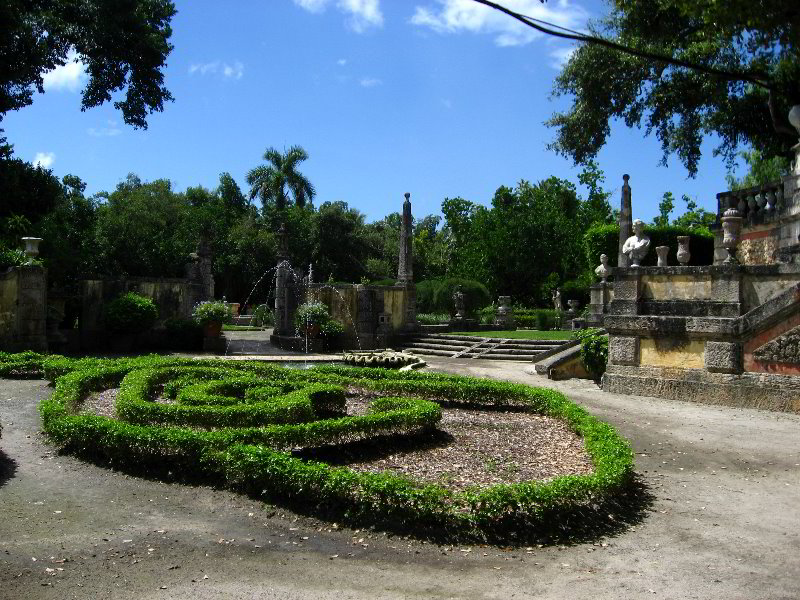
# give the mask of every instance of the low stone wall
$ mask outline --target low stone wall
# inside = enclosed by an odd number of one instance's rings
[[[793,395],[800,385],[800,265],[786,265],[679,267],[620,269],[616,272],[615,295],[603,322],[610,335],[608,367],[603,380],[604,390],[622,393],[631,393],[800,412],[800,396]]]
[[[0,274],[0,351],[11,351],[34,350],[43,352],[48,350],[46,330],[47,302],[47,277],[45,268],[37,266],[12,267]]]
[[[159,323],[171,318],[190,318],[193,306],[202,292],[197,285],[187,279],[177,278],[128,278],[115,280],[83,280],[82,285],[82,311],[80,319],[81,349],[86,350],[102,348],[106,345],[107,337],[102,321],[105,305],[116,297],[128,292],[133,292],[152,299],[159,311]]]
[[[416,290],[413,285],[379,286],[354,284],[344,285],[312,284],[305,291],[307,300],[322,302],[327,306],[332,317],[343,324],[345,330],[342,344],[345,349],[361,349],[365,350],[388,347],[402,334],[416,329]],[[292,336],[275,335],[272,341],[284,348],[293,347],[293,342],[289,341]]]

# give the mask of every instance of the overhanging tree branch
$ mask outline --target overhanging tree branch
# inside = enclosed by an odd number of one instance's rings
[[[688,61],[657,53],[641,50],[627,46],[599,37],[566,30],[560,30],[542,25],[532,18],[507,8],[490,0],[472,0],[478,3],[499,11],[536,30],[551,36],[597,45],[645,59],[663,62],[670,65],[681,67],[722,78],[729,81],[739,81],[746,82],[767,90],[772,91],[772,86],[768,76],[761,73],[730,70]]]

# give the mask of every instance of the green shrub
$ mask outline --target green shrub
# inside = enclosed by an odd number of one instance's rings
[[[650,250],[641,265],[646,266],[653,266],[657,263],[656,247],[665,245],[670,247],[669,255],[669,262],[673,265],[677,265],[677,236],[689,235],[690,239],[690,257],[689,265],[713,265],[714,253],[714,235],[707,229],[703,227],[670,226],[661,227],[645,226],[645,232],[651,239]],[[584,235],[584,249],[587,262],[591,267],[599,265],[600,254],[606,253],[609,258],[609,265],[617,266],[619,242],[619,226],[615,224],[591,226]]]
[[[296,327],[303,328],[307,326],[321,326],[329,321],[330,317],[327,306],[321,302],[307,302],[299,306],[295,314],[294,321]]]
[[[232,307],[226,303],[221,301],[203,301],[194,306],[192,316],[195,321],[201,325],[207,325],[211,323],[231,323],[233,315]]]
[[[157,308],[151,299],[129,291],[108,303],[105,308],[103,319],[106,328],[110,333],[133,334],[145,332],[152,327],[158,317],[158,312]]]
[[[258,327],[265,327],[274,324],[274,316],[272,311],[267,304],[262,304],[257,306],[252,315],[251,322],[252,325]]]
[[[461,285],[465,303],[465,308],[467,315],[474,315],[477,311],[491,303],[489,292],[486,287],[480,282],[464,279],[451,278],[445,279],[423,280],[416,285],[418,313],[446,313],[450,315],[454,314],[453,294],[457,286]]]
[[[27,257],[22,250],[14,248],[6,248],[0,242],[0,270],[4,270],[11,267],[21,266],[27,264]],[[36,260],[33,264],[42,264],[40,260]]]
[[[517,327],[524,328],[530,328],[544,331],[556,329],[560,329],[563,318],[563,313],[554,309],[544,309],[514,308],[514,314]]]
[[[127,469],[160,473],[170,470],[281,502],[297,502],[354,523],[393,527],[399,523],[420,532],[436,532],[453,540],[487,540],[507,543],[510,538],[568,530],[578,522],[607,523],[608,507],[631,480],[634,465],[630,445],[611,428],[556,391],[523,385],[438,374],[330,366],[301,371],[257,363],[191,360],[152,356],[123,359],[67,359],[63,357],[0,355],[0,366],[24,361],[55,379],[55,392],[40,403],[41,424],[51,440],[66,450]],[[356,441],[417,433],[434,427],[441,417],[440,401],[479,407],[515,407],[561,419],[582,438],[594,470],[589,474],[455,492],[437,485],[423,485],[401,476],[360,472],[298,457],[295,450],[325,446],[331,448]],[[342,407],[345,386],[355,386],[390,396],[374,400],[364,416],[304,419],[310,402],[314,412]],[[296,419],[283,412],[283,421],[257,426],[229,426],[240,407],[267,407],[272,400],[274,407],[296,401],[304,406]],[[81,403],[90,393],[117,386],[117,419],[79,413]],[[204,429],[174,425],[179,408],[186,415],[205,414]],[[170,404],[152,401],[157,392],[173,398],[183,395],[185,402]],[[237,403],[219,399],[232,394]]]
[[[427,325],[433,325],[444,324],[449,323],[451,316],[447,313],[417,313],[417,320],[420,324]]]
[[[599,380],[605,372],[608,356],[608,335],[604,333],[602,329],[594,328],[575,331],[575,337],[580,340],[581,344],[580,354],[582,362],[587,371],[595,380]]]

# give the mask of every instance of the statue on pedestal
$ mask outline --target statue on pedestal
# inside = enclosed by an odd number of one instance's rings
[[[556,311],[563,311],[563,307],[561,299],[561,294],[560,289],[556,288],[552,293],[552,300]]]
[[[622,253],[630,259],[630,267],[639,267],[641,262],[646,256],[649,250],[650,242],[650,238],[644,234],[644,223],[639,219],[633,220],[633,227],[634,235],[628,237],[623,246]]]

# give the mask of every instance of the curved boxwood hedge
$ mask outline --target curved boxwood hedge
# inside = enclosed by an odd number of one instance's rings
[[[328,366],[301,371],[257,363],[174,359],[154,356],[115,360],[38,357],[27,356],[26,373],[36,369],[55,382],[55,392],[40,404],[43,427],[53,441],[66,449],[123,467],[150,465],[173,469],[275,501],[291,502],[356,523],[403,529],[455,539],[504,541],[525,531],[568,529],[580,518],[608,518],[598,507],[612,501],[632,481],[633,459],[630,445],[610,425],[603,423],[556,391],[515,384],[439,374]],[[531,411],[562,419],[582,438],[595,470],[589,475],[562,476],[546,482],[532,481],[456,492],[437,485],[423,485],[401,476],[360,472],[298,457],[297,449],[337,445],[363,439],[428,430],[440,420],[443,401],[476,407],[524,405]],[[355,386],[392,396],[375,400],[364,416],[330,418],[329,413],[342,409],[343,386]],[[92,392],[119,386],[117,402],[118,419],[77,413],[82,401]],[[259,425],[232,425],[243,406],[259,416]],[[153,401],[153,393],[186,400],[169,405]],[[284,411],[279,418],[260,421],[270,411]],[[202,423],[205,429],[175,425],[179,422]],[[13,356],[0,359],[0,365],[18,360]],[[309,421],[309,409],[316,415]]]

